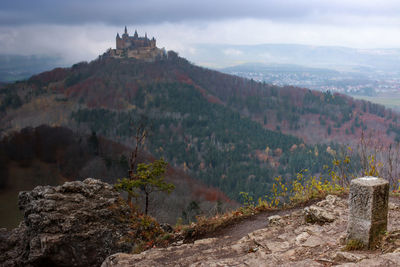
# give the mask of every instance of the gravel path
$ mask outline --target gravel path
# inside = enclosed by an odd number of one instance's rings
[[[348,212],[347,197],[331,197],[332,201],[324,200],[314,204],[334,216],[334,221],[320,225],[306,223],[302,211],[304,206],[286,210],[263,212],[212,233],[190,243],[176,244],[166,248],[152,249],[136,255],[122,254],[113,255],[108,258],[102,267],[121,266],[208,266],[317,266],[400,266],[400,250],[396,252],[400,243],[400,203],[398,197],[391,197],[389,203],[389,231],[398,231],[390,235],[389,242],[381,248],[387,248],[384,253],[380,249],[369,251],[343,251],[343,238],[346,232]],[[277,215],[281,216],[275,224],[268,225],[268,216]],[[315,203],[306,203],[310,205]]]

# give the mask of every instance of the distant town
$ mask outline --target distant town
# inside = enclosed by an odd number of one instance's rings
[[[224,72],[255,80],[261,82],[269,83],[280,86],[288,85],[308,88],[321,91],[327,91],[343,93],[351,95],[374,96],[386,96],[399,93],[400,89],[400,76],[391,75],[367,74],[348,72],[343,72],[315,69],[300,70],[282,69],[273,70],[273,67],[264,70],[260,67],[260,71],[247,70],[243,67],[238,67],[225,68]]]

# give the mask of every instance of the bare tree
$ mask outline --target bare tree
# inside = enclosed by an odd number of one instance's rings
[[[138,161],[139,153],[142,147],[145,143],[147,135],[148,137],[148,132],[150,127],[148,123],[148,119],[146,117],[142,116],[137,122],[133,121],[134,122],[131,122],[132,127],[134,128],[135,134],[134,138],[135,146],[133,150],[130,155],[129,162],[129,176],[131,179],[135,179],[135,171],[137,167]]]
[[[149,133],[151,127],[149,121],[149,119],[145,116],[141,116],[137,119],[133,119],[130,123],[132,128],[134,132],[134,148],[130,154],[129,161],[129,165],[128,176],[130,180],[138,179],[136,171],[137,169],[139,159],[139,155],[144,145]],[[132,203],[132,195],[128,193],[128,203],[132,209],[133,208]]]

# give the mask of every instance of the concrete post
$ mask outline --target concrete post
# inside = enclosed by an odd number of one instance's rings
[[[349,214],[349,218],[347,230],[347,241],[350,246],[350,242],[357,243],[362,247],[369,248],[373,248],[379,240],[381,234],[387,230],[388,201],[389,197],[389,182],[381,178],[371,177],[362,177],[351,181],[350,189],[349,202],[350,209]]]

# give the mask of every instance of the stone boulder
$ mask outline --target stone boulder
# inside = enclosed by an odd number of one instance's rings
[[[328,195],[325,200],[323,200],[315,204],[305,208],[303,209],[305,221],[308,223],[319,224],[321,225],[326,223],[330,223],[334,221],[336,217],[334,212],[335,208],[335,204],[337,201],[337,197],[332,195]]]
[[[0,266],[99,266],[107,256],[117,252],[131,252],[133,244],[132,240],[128,238],[132,231],[130,227],[130,209],[111,185],[94,179],[89,178],[83,181],[68,182],[63,185],[54,187],[50,186],[39,186],[28,192],[20,192],[19,197],[19,207],[24,213],[24,220],[19,227],[9,232],[4,229],[0,229]]]
[[[269,216],[268,219],[268,225],[272,226],[277,225],[278,225],[278,226],[282,224],[282,217],[278,215],[272,215],[274,216]]]

